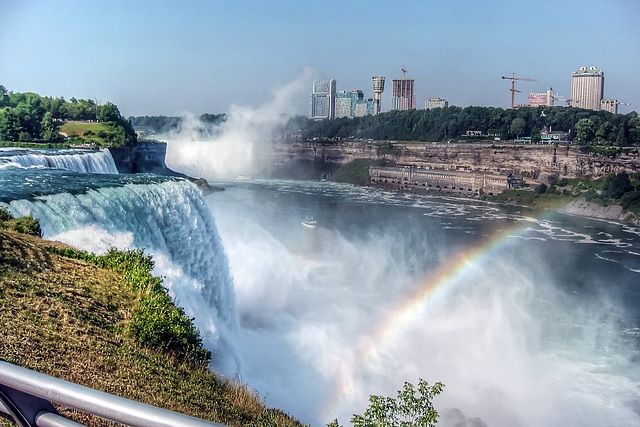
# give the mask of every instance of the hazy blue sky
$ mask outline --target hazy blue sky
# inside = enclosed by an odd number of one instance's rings
[[[499,77],[513,74],[538,80],[518,83],[517,103],[526,103],[528,92],[543,92],[552,86],[557,94],[570,97],[571,72],[581,66],[597,66],[605,71],[605,96],[634,104],[620,107],[622,113],[640,109],[640,0],[365,0],[329,0],[314,2],[303,0],[181,0],[98,1],[48,0],[0,0],[0,84],[15,92],[33,91],[42,95],[97,99],[117,103],[123,115],[175,115],[188,111],[196,114],[227,112],[232,104],[254,108],[267,103],[277,89],[300,77],[306,66],[315,69],[320,77],[337,79],[337,90],[363,89],[366,97],[372,97],[371,76],[386,76],[387,84],[383,97],[383,111],[391,106],[391,80],[402,76],[401,67],[408,69],[407,77],[415,79],[417,107],[422,109],[426,98],[441,97],[458,106],[476,105],[510,107],[510,82]],[[307,115],[311,80],[306,91],[295,98],[296,112]]]

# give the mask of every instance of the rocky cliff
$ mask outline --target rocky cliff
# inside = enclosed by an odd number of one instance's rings
[[[274,153],[275,161],[284,161],[297,159],[316,160],[321,159],[326,162],[343,164],[358,158],[379,159],[385,157],[399,164],[415,166],[424,169],[433,169],[474,172],[485,172],[498,175],[517,174],[539,182],[546,182],[559,177],[596,177],[624,170],[631,172],[640,171],[640,161],[638,149],[630,149],[614,158],[582,153],[566,146],[501,144],[495,145],[461,144],[394,144],[393,148],[384,150],[373,144],[364,142],[354,142],[337,144],[311,143],[280,144],[275,146]]]
[[[167,143],[149,142],[142,141],[135,146],[128,146],[113,148],[109,148],[119,173],[153,173],[161,175],[180,176],[185,176],[166,167],[165,160]]]

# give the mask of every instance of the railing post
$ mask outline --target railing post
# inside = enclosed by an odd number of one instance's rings
[[[136,427],[226,427],[224,425],[189,416],[96,390],[23,368],[0,359],[0,410],[12,416],[20,427],[67,427],[80,425],[59,415],[53,407],[52,402],[103,418]]]
[[[0,399],[2,404],[9,414],[20,427],[37,427],[36,423],[37,415],[43,411],[58,414],[51,402],[24,392],[6,386],[0,383]]]

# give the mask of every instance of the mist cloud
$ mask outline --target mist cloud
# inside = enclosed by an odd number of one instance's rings
[[[286,122],[296,111],[296,101],[308,92],[312,81],[318,74],[313,68],[306,68],[294,81],[274,91],[272,100],[258,109],[253,109],[236,105],[231,107],[226,121],[219,127],[211,127],[192,114],[186,114],[178,131],[162,137],[168,142],[166,161],[169,168],[197,178],[203,177],[209,180],[234,178],[240,175],[253,175],[266,166],[267,160],[263,154],[267,150],[273,139],[275,130]]]

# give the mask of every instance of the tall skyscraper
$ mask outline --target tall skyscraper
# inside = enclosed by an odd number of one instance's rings
[[[392,108],[395,110],[406,110],[415,109],[414,86],[414,79],[406,79],[404,76],[405,71],[403,68],[403,79],[393,79],[393,85]]]
[[[372,79],[373,83],[374,99],[377,100],[376,106],[377,110],[372,114],[376,114],[380,112],[381,104],[381,97],[384,90],[385,77],[373,77]]]
[[[326,118],[333,119],[335,118],[336,79],[331,79],[329,80],[314,80],[312,92],[310,96],[309,113],[310,118],[317,119],[322,119]]]
[[[596,67],[582,67],[572,73],[571,106],[581,108],[595,110],[600,110],[604,92],[604,72]]]

